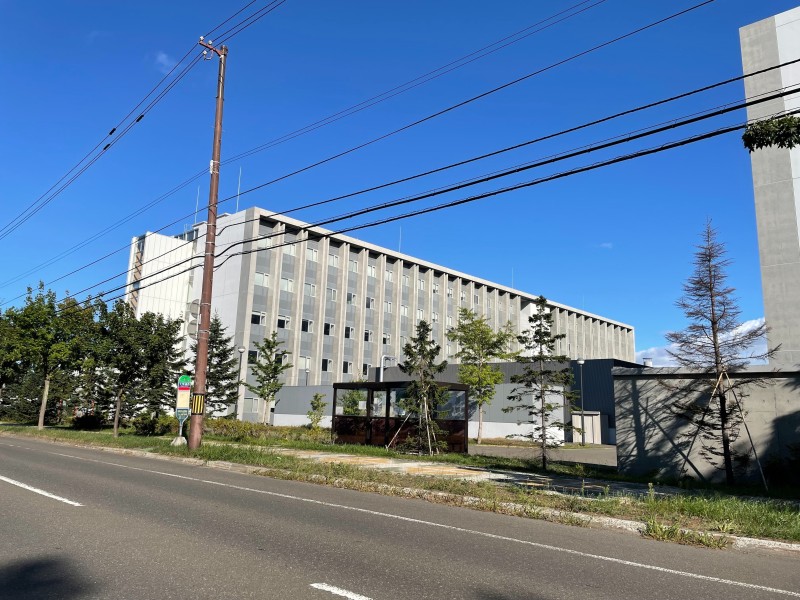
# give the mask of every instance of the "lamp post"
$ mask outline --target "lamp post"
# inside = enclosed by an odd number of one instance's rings
[[[305,368],[305,383],[306,387],[308,386],[309,382],[309,378],[310,370],[309,368]]]
[[[237,388],[237,396],[235,406],[235,416],[238,420],[238,405],[239,397],[241,393],[242,385],[242,365],[243,355],[246,351],[246,348],[243,346],[238,346],[237,350],[239,354],[239,363],[238,372],[239,382]]]
[[[380,364],[378,370],[378,382],[383,382],[383,374],[385,362],[388,360],[392,360],[396,361],[397,359],[396,357],[388,355],[382,355],[380,358]]]
[[[580,389],[580,403],[581,425],[581,446],[585,446],[585,434],[584,411],[583,381],[583,367],[585,360],[581,358],[577,360],[579,367]]]

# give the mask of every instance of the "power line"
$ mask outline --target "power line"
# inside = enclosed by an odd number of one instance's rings
[[[559,154],[549,158],[478,178],[472,179],[452,186],[431,191],[425,193],[375,205],[346,213],[314,223],[308,227],[320,227],[366,214],[415,202],[507,176],[597,151],[691,124],[744,108],[750,105],[762,103],[797,92],[797,88],[700,116],[678,121],[671,121],[664,125],[631,135],[626,134],[614,140],[574,151]],[[232,244],[216,255],[218,259],[236,246],[274,237],[281,234],[270,234],[240,241]],[[138,281],[156,276],[196,259],[198,256],[193,256],[146,276]],[[131,272],[134,269],[128,269],[80,291],[76,294],[82,293]],[[231,257],[254,252],[250,250],[232,254],[214,268],[218,268]],[[103,293],[109,293],[127,287],[128,283]],[[150,262],[161,258],[172,251],[167,252],[146,262]],[[272,215],[285,214],[292,210]],[[517,189],[515,185],[508,190]],[[484,198],[482,194],[475,198]],[[141,268],[145,262],[135,268]],[[543,178],[544,182],[551,179]]]
[[[223,161],[222,164],[228,164],[275,146],[325,126],[424,84],[513,44],[565,20],[571,18],[607,1],[599,0],[587,6],[592,0],[583,1],[488,45],[434,70],[318,121]],[[1,288],[18,281],[30,274],[53,264],[63,258],[70,255],[111,231],[128,222],[176,193],[206,174],[206,170],[202,169],[185,181],[153,201],[83,242],[69,249],[59,256],[37,266],[13,279],[0,284]],[[253,0],[233,15],[238,15],[258,0]],[[534,28],[558,18],[563,17],[538,29]],[[219,25],[204,36],[212,35]],[[233,18],[229,17],[220,26]]]
[[[284,180],[345,156],[421,124],[443,115],[500,91],[596,51],[684,15],[716,1],[717,0],[706,0],[680,11],[597,45],[535,71],[443,109],[365,142],[264,183],[254,189],[262,188]]]
[[[592,0],[585,0],[579,3],[552,15],[510,35],[406,82],[308,125],[226,159],[222,164],[229,164],[291,140],[326,126],[416,88],[511,45],[589,10],[607,1],[600,0],[575,12],[570,12],[588,3]]]
[[[181,65],[192,52],[194,47],[188,51],[136,105],[85,155],[44,193],[31,203],[20,213],[0,229],[0,239],[9,234],[27,220],[33,213],[26,217],[31,210],[37,211],[52,200],[58,192],[46,200],[47,196],[66,179],[77,170],[82,169],[65,185],[69,184],[96,161],[98,157],[110,147],[111,143],[106,143],[106,140],[115,134],[118,130],[170,77],[175,70]],[[99,149],[105,142],[106,144],[101,152],[81,169],[82,164]],[[118,139],[130,129],[130,124],[127,129],[113,139]],[[132,124],[138,123],[144,115],[142,113]]]
[[[421,177],[425,175],[442,171],[488,157],[497,155],[507,151],[536,143],[585,128],[595,124],[606,122],[613,119],[680,99],[727,84],[770,71],[791,64],[800,62],[800,58],[754,72],[725,80],[673,96],[669,98],[650,103],[609,116],[538,138],[473,158],[404,178],[395,181],[324,200],[311,203],[275,214],[288,214],[302,210],[323,205],[345,198],[351,197]],[[734,104],[730,103],[698,114],[708,114],[716,109],[718,111],[710,116],[720,115],[719,109],[727,109],[723,112],[729,112],[746,106],[778,97],[779,95],[767,97],[770,93],[766,93],[753,97],[761,100],[752,100],[748,103],[742,104]],[[127,244],[99,258],[52,281],[48,282],[49,285],[76,273],[105,259],[124,250],[129,250],[131,245]],[[648,128],[624,134],[609,139],[614,140],[637,134],[641,131],[652,131],[653,127],[659,127],[660,124]],[[178,223],[193,213],[189,213],[155,231],[157,233]],[[554,159],[563,160],[566,153],[562,153],[544,159],[549,162]],[[461,185],[467,183],[472,184],[479,182],[480,178],[473,178],[455,185]],[[568,152],[577,152],[594,146],[589,145]],[[245,194],[260,188],[261,185],[241,192]],[[231,196],[220,201],[219,204],[232,200],[235,196]],[[498,171],[490,174],[491,178],[506,171]],[[171,250],[151,260],[156,260],[171,252]],[[675,119],[670,119],[667,124],[676,124]],[[522,168],[530,168],[531,163],[526,163]],[[130,271],[126,271],[111,278],[113,279]],[[433,192],[439,192],[447,188],[439,188]],[[104,281],[87,289],[101,285]],[[22,296],[18,296],[5,304],[12,301]],[[779,88],[784,91],[789,88]],[[794,93],[790,91],[783,94]],[[594,144],[595,149],[600,149]],[[597,143],[605,143],[606,140]],[[725,108],[733,106],[733,108]]]
[[[319,232],[309,231],[319,225],[313,224],[298,228],[302,231],[306,231],[316,239],[347,233],[446,209],[530,187],[620,163],[655,154],[727,134],[744,128],[748,123],[744,123],[715,130],[657,146],[558,173],[526,182],[471,196],[457,200],[421,209],[334,231]],[[306,241],[308,240],[294,240],[266,248],[243,251],[227,257],[226,261],[235,256],[273,249]],[[189,272],[198,267],[192,266],[180,272],[140,286],[139,290],[161,283],[181,274]],[[125,297],[126,292],[110,298],[104,298],[107,303]],[[799,109],[782,113],[780,114],[792,115],[800,113]],[[123,288],[119,287],[102,293],[97,297],[103,297],[108,293]],[[271,236],[283,235],[281,232]],[[224,262],[216,267],[221,267]]]
[[[142,99],[137,105],[133,107],[123,119],[74,166],[66,173],[42,195],[8,223],[0,229],[0,241],[8,236],[31,218],[64,191],[101,157],[108,150],[126,135],[134,125],[138,124],[151,109],[185,77],[189,70],[196,65],[202,55],[198,54],[140,113],[136,119],[129,122],[123,130],[117,133],[118,129],[153,95],[197,47],[192,46],[187,52]],[[271,5],[261,9],[238,24],[234,28],[238,27],[244,23],[250,21],[246,26],[225,38],[230,39],[285,2],[287,0],[273,0]],[[217,29],[250,6],[251,2],[215,27],[212,31]],[[105,141],[116,133],[118,134],[111,141],[105,144],[99,153],[95,153]],[[250,19],[262,12],[254,21]],[[94,153],[93,158],[83,165]]]

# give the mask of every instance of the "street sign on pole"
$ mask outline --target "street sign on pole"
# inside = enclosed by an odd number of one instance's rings
[[[178,380],[177,394],[175,415],[179,423],[179,432],[177,437],[172,442],[172,446],[185,445],[187,442],[183,435],[183,428],[185,421],[190,417],[190,405],[192,378],[187,375],[182,375]]]

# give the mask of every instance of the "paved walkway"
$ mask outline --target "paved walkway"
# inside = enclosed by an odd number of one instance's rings
[[[402,474],[457,478],[472,481],[494,481],[559,493],[591,495],[600,495],[604,494],[641,496],[649,493],[648,485],[642,484],[562,475],[553,473],[543,474],[463,466],[446,463],[421,460],[377,457],[315,451],[298,450],[278,447],[268,447],[271,451],[304,459],[330,463],[342,463],[367,468],[379,469]],[[682,489],[666,486],[655,486],[656,495],[676,495],[688,492]]]

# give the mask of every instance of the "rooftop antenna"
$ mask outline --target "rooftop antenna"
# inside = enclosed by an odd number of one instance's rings
[[[239,201],[241,182],[242,171],[242,167],[240,165],[238,182],[237,189],[236,208],[235,212],[239,213]]]
[[[196,203],[194,219],[194,225],[198,224],[197,223],[197,215],[199,207],[199,202],[200,186],[197,187]]]

